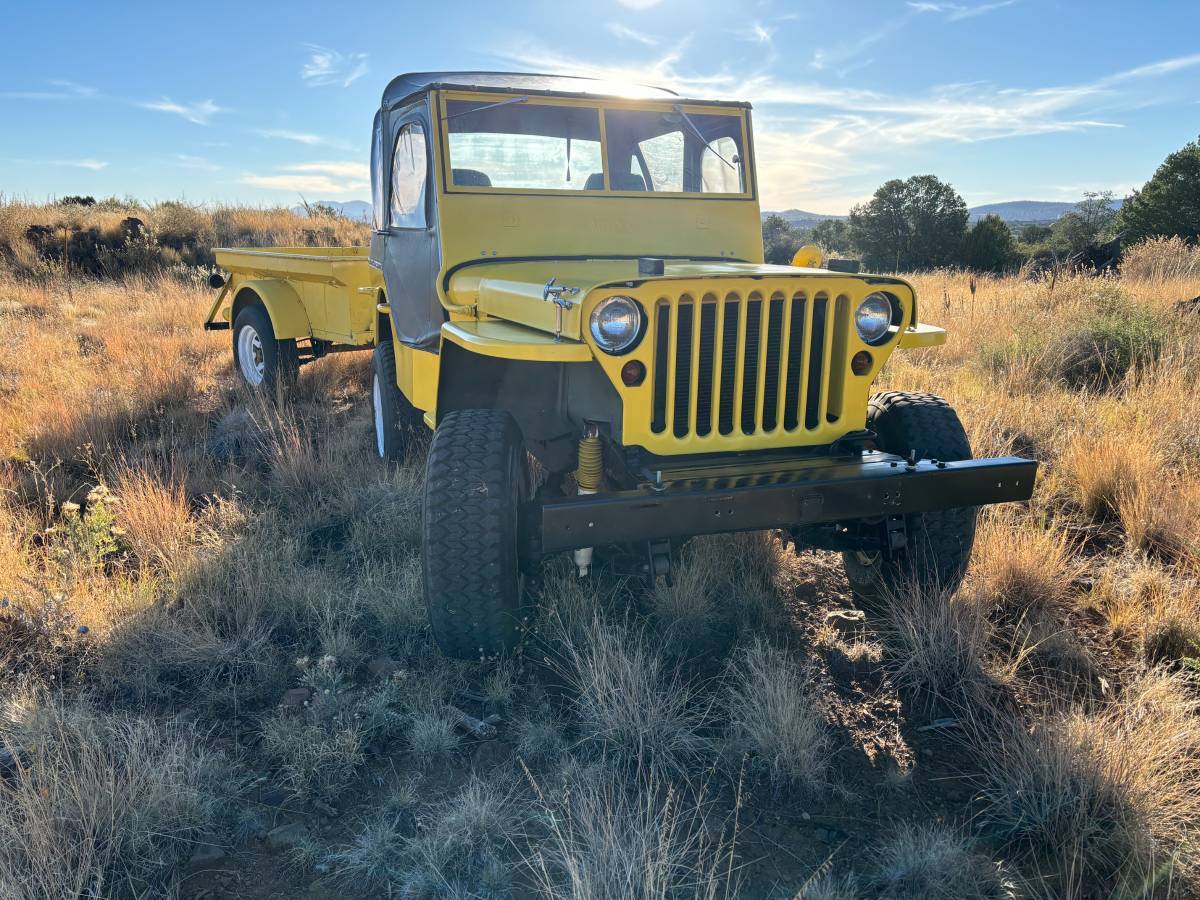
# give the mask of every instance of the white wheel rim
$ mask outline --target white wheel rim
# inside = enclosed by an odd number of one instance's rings
[[[380,380],[378,374],[374,374],[372,392],[375,431],[377,444],[377,451],[380,458],[385,458],[385,446],[384,423],[381,396]]]
[[[257,331],[251,326],[243,326],[238,336],[238,361],[241,372],[246,381],[253,386],[261,385],[265,376],[265,361],[263,351],[263,342]]]

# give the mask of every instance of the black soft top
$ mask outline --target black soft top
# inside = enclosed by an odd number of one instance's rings
[[[403,104],[411,98],[434,89],[474,90],[502,93],[643,99],[681,99],[677,93],[665,88],[647,85],[622,83],[588,77],[525,73],[468,71],[435,71],[403,74],[393,79],[385,89],[382,100],[383,109],[391,109]],[[720,101],[700,101],[708,103],[715,102],[725,105],[748,107],[747,103]]]

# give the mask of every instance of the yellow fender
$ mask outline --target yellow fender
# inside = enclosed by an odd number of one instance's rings
[[[237,286],[230,320],[235,319],[242,306],[254,301],[251,292],[267,309],[276,339],[311,337],[311,327],[306,310],[298,294],[289,283],[276,279],[258,279],[240,282]]]

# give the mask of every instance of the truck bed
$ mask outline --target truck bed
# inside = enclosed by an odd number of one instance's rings
[[[369,247],[333,247],[219,248],[214,252],[218,266],[230,275],[225,289],[210,312],[207,322],[222,319],[229,323],[235,300],[244,289],[252,289],[269,307],[278,337],[315,338],[338,345],[367,346],[373,342],[377,303],[382,284],[380,274],[369,265]]]

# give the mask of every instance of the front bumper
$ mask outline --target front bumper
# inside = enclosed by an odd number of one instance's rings
[[[856,520],[1030,499],[1037,472],[1037,461],[1011,457],[949,462],[922,460],[910,465],[901,457],[872,451],[859,458],[812,458],[791,460],[745,474],[717,467],[682,470],[658,486],[590,495],[534,499],[531,518],[540,523],[542,553],[548,553],[613,543],[636,542],[672,537],[848,522]]]

